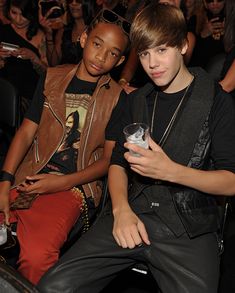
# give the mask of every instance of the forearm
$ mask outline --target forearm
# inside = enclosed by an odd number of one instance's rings
[[[187,167],[175,163],[175,168],[164,178],[168,181],[190,187],[206,193],[217,195],[231,196],[235,195],[235,174],[231,172],[224,170],[219,170],[209,171],[199,170]]]
[[[37,128],[37,124],[26,119],[24,119],[21,126],[17,132],[16,133],[11,143],[2,169],[12,174],[15,174],[16,170],[32,143],[33,139],[35,133]]]
[[[235,60],[234,60],[228,71],[225,76],[223,80],[220,81],[220,83],[222,87],[226,92],[230,92],[234,90],[235,88]]]
[[[115,215],[121,211],[130,209],[128,201],[128,178],[125,169],[117,165],[111,165],[109,169],[108,178],[108,183],[110,195],[112,203],[113,214]]]
[[[51,41],[47,41],[47,45],[46,46],[47,50],[46,51],[48,62],[50,66],[55,66],[60,64],[61,57],[61,53],[60,51],[53,40],[49,40]]]
[[[102,178],[103,177],[107,174],[109,165],[109,160],[105,159],[106,158],[101,158],[95,162],[84,169],[74,173],[67,175],[66,176],[66,189],[70,189],[76,186],[86,184]]]

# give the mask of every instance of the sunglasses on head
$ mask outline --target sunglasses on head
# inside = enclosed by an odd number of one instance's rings
[[[94,23],[97,21],[103,21],[107,23],[116,24],[122,28],[123,32],[129,36],[131,24],[126,20],[122,17],[111,10],[106,9],[102,9],[95,18],[93,22]]]
[[[82,0],[75,0],[75,1],[75,3],[80,4],[82,4]],[[74,0],[67,0],[67,4],[72,4],[74,1]]]
[[[219,2],[224,2],[224,0],[215,0],[217,1],[213,0],[205,0],[206,3]]]

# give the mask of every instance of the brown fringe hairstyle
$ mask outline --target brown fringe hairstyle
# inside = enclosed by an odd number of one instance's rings
[[[187,28],[184,15],[180,9],[174,6],[163,3],[162,4],[154,2],[144,8],[135,18],[132,24],[131,29],[130,36],[132,47],[139,53],[147,49],[162,45],[166,45],[172,47],[176,47],[181,49],[187,41]]]

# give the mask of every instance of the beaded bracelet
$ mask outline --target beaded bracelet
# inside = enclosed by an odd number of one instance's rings
[[[15,176],[10,173],[6,171],[2,170],[1,172],[0,170],[0,181],[8,181],[12,184],[10,185],[13,185],[15,180]]]

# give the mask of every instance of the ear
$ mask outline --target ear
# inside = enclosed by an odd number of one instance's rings
[[[85,31],[81,34],[80,39],[80,44],[82,48],[84,48],[87,41],[88,35],[86,31]]]
[[[184,55],[185,55],[186,52],[188,48],[188,41],[186,41],[181,50],[181,54]]]
[[[118,62],[115,66],[116,67],[123,63],[125,59],[125,56],[121,56],[120,60]]]

